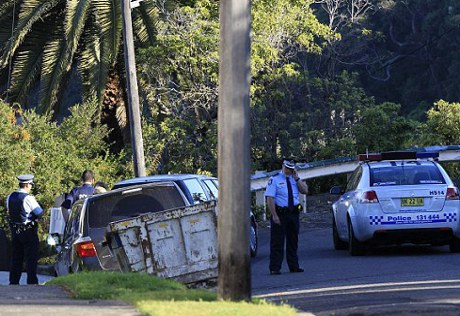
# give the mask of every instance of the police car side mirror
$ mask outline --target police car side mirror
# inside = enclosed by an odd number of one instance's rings
[[[330,194],[333,195],[339,195],[343,193],[342,188],[341,186],[333,186],[330,190]]]

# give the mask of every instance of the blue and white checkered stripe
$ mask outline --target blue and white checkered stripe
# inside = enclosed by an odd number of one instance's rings
[[[371,225],[378,225],[382,223],[384,216],[369,216],[370,224]]]
[[[444,213],[444,217],[445,217],[447,222],[456,222],[457,220],[457,214],[455,213]]]

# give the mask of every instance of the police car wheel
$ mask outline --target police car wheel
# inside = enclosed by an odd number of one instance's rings
[[[357,240],[354,233],[353,228],[353,227],[350,220],[348,222],[349,243],[349,251],[352,256],[360,256],[364,255],[365,251],[365,249],[363,243]]]
[[[450,243],[449,246],[450,252],[455,253],[456,253],[460,252],[460,239],[455,237],[454,237]]]
[[[335,218],[333,217],[332,223],[333,235],[333,239],[334,249],[337,250],[345,250],[348,248],[348,244],[340,239],[338,233]]]

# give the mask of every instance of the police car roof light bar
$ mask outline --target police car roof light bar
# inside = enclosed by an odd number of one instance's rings
[[[381,154],[379,153],[367,153],[365,154],[359,154],[358,156],[358,160],[361,161],[378,161],[382,160]]]
[[[358,154],[358,161],[372,161],[393,160],[405,160],[428,159],[436,159],[440,156],[438,152],[426,152],[404,151],[389,151],[391,152],[374,153]]]
[[[435,159],[439,158],[439,152],[417,152],[417,155],[416,155],[418,159],[431,159],[429,158]]]
[[[416,152],[414,151],[390,151],[388,152],[382,152],[382,160],[405,160],[409,159],[410,160],[414,160],[418,157],[416,157]]]

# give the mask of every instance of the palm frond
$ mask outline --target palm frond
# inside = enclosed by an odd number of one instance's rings
[[[96,18],[96,22],[100,28],[100,34],[106,44],[108,50],[105,52],[110,54],[110,59],[113,64],[115,63],[117,57],[121,42],[122,26],[122,22],[121,1],[93,0]]]
[[[13,12],[12,12],[15,6],[17,11],[19,11],[19,2],[14,0],[4,0],[0,5],[0,30],[7,29],[11,33],[11,20]],[[9,21],[10,23],[4,24],[5,21]]]
[[[10,35],[11,33],[11,20],[13,12],[12,12],[14,7],[16,6],[16,9],[19,10],[19,3],[15,4],[15,0],[4,0],[0,5],[0,31],[5,29],[9,31]],[[9,21],[10,23],[4,23],[5,21]]]
[[[4,66],[8,63],[9,59],[15,52],[18,46],[21,44],[25,37],[30,31],[34,23],[42,19],[63,0],[26,0],[21,3],[19,15],[17,24],[14,30],[14,35],[5,43],[3,52],[0,58],[0,67]]]
[[[72,63],[72,56],[67,47],[65,39],[62,35],[64,31],[64,27],[62,19],[61,20],[57,13],[54,17],[55,26],[49,34],[49,39],[44,48],[43,54],[40,85],[40,112],[50,112],[56,103],[57,99],[57,92],[61,85],[61,81],[67,69],[69,69]]]
[[[14,30],[13,20],[13,16],[18,15],[12,12],[16,6],[16,11],[19,11],[19,5],[15,6],[14,0],[8,0],[0,4],[0,56],[4,54],[5,48],[5,44],[10,38],[12,34],[12,27]],[[0,69],[6,67],[0,63],[0,64]]]
[[[159,10],[156,5],[156,1],[152,0],[146,0],[141,2],[140,6],[133,11],[133,24],[137,39],[142,43],[142,45],[154,44],[155,40],[156,33],[156,29],[155,25],[159,19]]]
[[[93,0],[93,13],[95,17],[94,22],[86,25],[89,30],[88,35],[83,38],[83,45],[84,49],[81,53],[80,64],[79,70],[87,80],[84,84],[85,92],[85,96],[95,94],[100,105],[102,105],[103,97],[111,67],[113,67],[116,62],[121,44],[122,23],[121,14],[121,3],[117,1]]]
[[[89,9],[91,4],[91,0],[67,0],[67,8],[66,12],[65,25],[66,47],[70,56],[72,56],[77,49],[81,34],[83,32]]]
[[[55,26],[45,22],[40,22],[34,29],[19,48],[14,61],[14,67],[12,75],[12,80],[10,93],[13,99],[20,103],[25,100],[30,87],[35,81],[40,73],[43,54],[43,50],[48,40],[49,36],[48,30]]]
[[[86,78],[83,84],[85,97],[89,97],[95,95],[99,104],[102,105],[103,95],[106,86],[108,74],[110,66],[110,61],[105,55],[104,49],[106,49],[103,44],[105,42],[94,34],[85,39],[85,48],[81,53],[79,68],[80,73]]]

